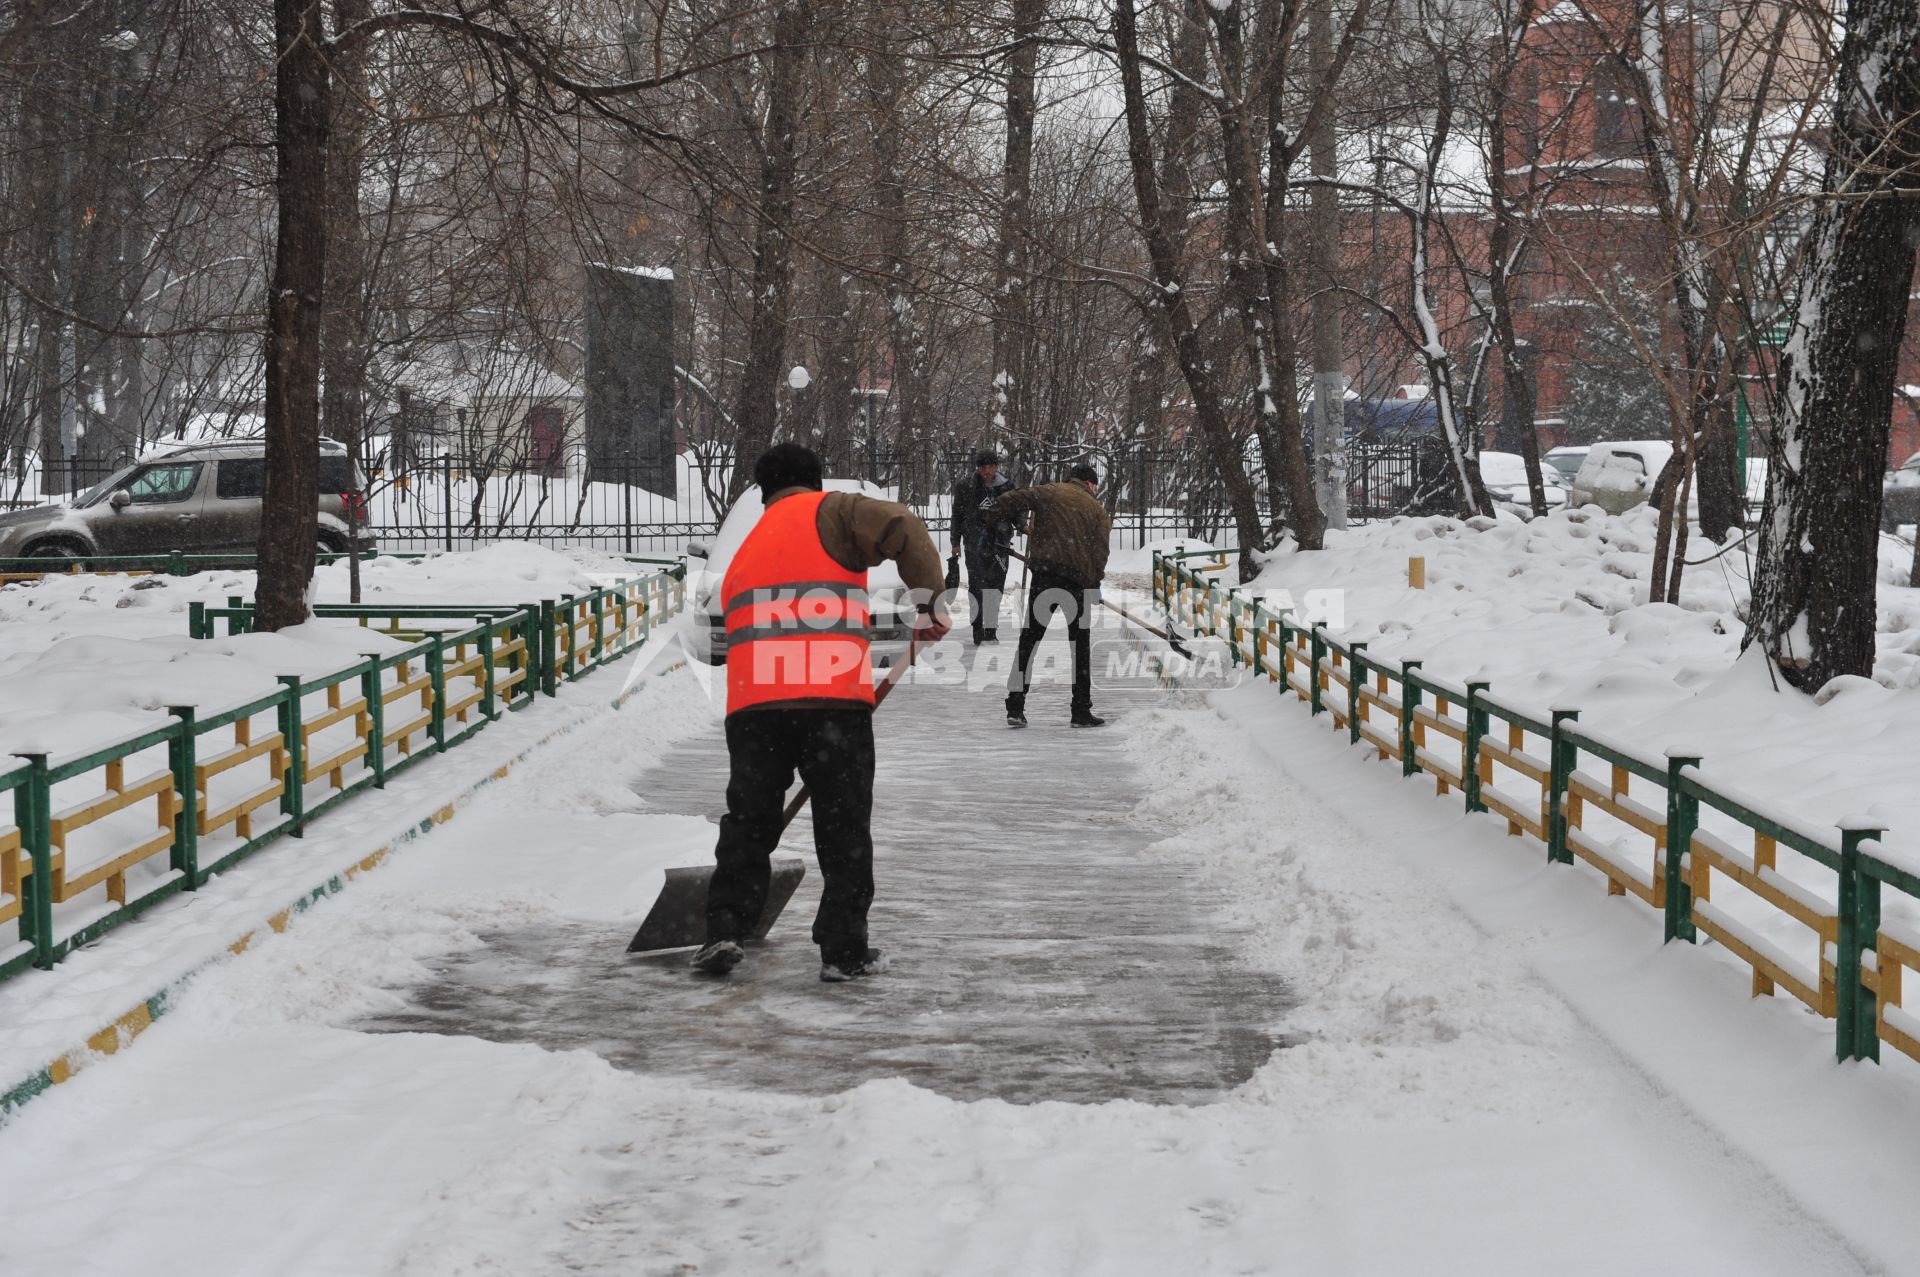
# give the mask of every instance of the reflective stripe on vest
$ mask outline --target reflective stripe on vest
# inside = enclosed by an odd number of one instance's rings
[[[768,508],[737,551],[721,584],[727,636],[728,714],[767,703],[801,700],[837,700],[873,704],[874,693],[868,653],[869,613],[866,571],[848,571],[828,555],[818,533],[818,511],[826,493],[800,493],[782,499]]]

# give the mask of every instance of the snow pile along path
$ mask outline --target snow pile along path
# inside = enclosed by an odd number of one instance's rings
[[[253,573],[222,571],[184,577],[63,575],[0,586],[0,769],[11,765],[10,753],[40,751],[62,756],[100,748],[166,723],[168,706],[195,705],[204,713],[218,712],[274,692],[278,675],[319,676],[351,665],[369,653],[397,651],[401,645],[348,621],[319,620],[276,634],[249,634],[196,642],[187,636],[190,603],[224,606],[230,597],[252,598]],[[476,551],[408,560],[380,558],[362,564],[363,601],[368,604],[521,604],[595,589],[597,576],[573,557],[531,545],[503,544]],[[345,602],[349,596],[347,566],[339,562],[317,570],[314,595],[319,602]],[[636,575],[646,569],[588,554],[600,577]]]
[[[1549,708],[1577,707],[1582,726],[1599,729],[1657,763],[1669,747],[1704,757],[1706,779],[1766,797],[1769,811],[1821,829],[1863,814],[1886,825],[1889,845],[1920,851],[1920,790],[1910,782],[1910,759],[1920,755],[1920,592],[1903,585],[1911,547],[1884,537],[1878,603],[1879,646],[1874,679],[1841,678],[1810,698],[1775,682],[1759,651],[1742,654],[1750,561],[1742,548],[1687,569],[1679,604],[1647,603],[1657,512],[1644,507],[1616,517],[1589,506],[1526,522],[1407,517],[1330,535],[1324,552],[1279,554],[1249,589],[1303,607],[1313,591],[1338,591],[1338,616],[1325,618],[1337,638],[1368,642],[1368,657],[1387,662],[1420,659],[1426,672],[1458,683],[1485,678],[1496,696],[1542,717]],[[1425,558],[1426,589],[1407,587],[1410,556]],[[1708,558],[1714,547],[1695,537],[1689,557]]]
[[[1347,803],[1349,774],[1301,778],[1266,751],[1284,729],[1239,694],[1138,704],[1110,731],[1118,747],[1039,725],[1049,768],[1095,795],[1118,782],[1141,799],[1047,848],[1053,875],[1137,872],[1206,905],[1246,968],[1283,977],[1297,1006],[1234,1006],[1230,1016],[1289,1042],[1240,1087],[1199,1105],[955,1100],[894,1077],[820,1095],[742,1083],[740,1063],[777,1047],[752,1009],[820,986],[726,993],[639,1014],[656,984],[691,977],[641,961],[604,977],[631,985],[634,1015],[607,998],[606,1042],[559,1051],[450,1033],[365,1033],[354,1026],[407,1007],[460,956],[484,955],[488,935],[528,926],[601,928],[647,894],[651,867],[703,856],[711,828],[696,816],[649,813],[630,785],[658,740],[705,733],[684,680],[659,684],[484,800],[492,817],[457,825],[249,956],[207,975],[135,1051],[28,1108],[0,1138],[0,1271],[76,1273],[585,1273],[1032,1274],[1551,1272],[1847,1273],[1920,1264],[1897,1221],[1844,1241],[1785,1187],[1777,1165],[1743,1152],[1625,1057],[1531,971],[1525,929],[1460,912],[1416,845],[1382,845],[1373,829],[1404,819],[1390,780]],[[909,687],[897,707],[918,706],[911,796],[945,835],[899,839],[880,823],[881,898],[895,892],[902,918],[939,915],[933,883],[957,898],[993,866],[995,820],[978,796],[1021,802],[1040,744],[1001,754],[955,723],[997,716],[997,696]],[[943,1015],[937,971],[952,942],[904,928],[888,936],[902,963],[897,986],[844,986],[844,1016],[881,997],[890,1017]],[[613,1043],[697,1031],[710,1043],[703,1077],[615,1068]],[[1137,1015],[1147,1033],[1164,1003],[1097,1005],[1112,990],[1075,983],[1053,994],[1059,1033],[1091,1018]],[[1051,966],[1020,949],[983,976],[1015,999],[1047,998]],[[1142,943],[1174,998],[1193,966],[1185,946]],[[965,803],[952,803],[925,776],[966,772]],[[575,975],[554,964],[550,999],[569,998]],[[919,1053],[914,1074],[939,1087],[939,1060]],[[1588,898],[1565,905],[1565,918],[1607,911]],[[907,856],[948,873],[893,873]],[[1027,1026],[1045,1048],[1048,1019]]]

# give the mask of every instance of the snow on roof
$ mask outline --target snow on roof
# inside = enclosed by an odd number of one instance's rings
[[[1392,125],[1343,135],[1336,144],[1336,174],[1340,181],[1353,187],[1383,186],[1388,195],[1411,202],[1417,194],[1419,180],[1425,168],[1431,133],[1425,124]],[[1442,208],[1479,208],[1488,203],[1485,150],[1478,135],[1457,130],[1450,132],[1440,153],[1436,174],[1436,203]],[[1366,203],[1367,195],[1349,189],[1342,197],[1351,202]]]
[[[645,278],[667,282],[672,282],[675,277],[673,268],[662,266],[627,266],[604,262],[594,262],[587,265]]]
[[[452,344],[425,347],[403,360],[394,360],[381,367],[381,377],[396,388],[404,388],[415,398],[462,409],[485,401],[581,399],[584,395],[580,383],[556,371],[528,352],[495,346],[474,347]]]

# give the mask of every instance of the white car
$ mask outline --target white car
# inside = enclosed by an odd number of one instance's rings
[[[758,488],[749,488],[734,504],[711,542],[691,542],[688,547],[688,585],[691,601],[692,637],[697,655],[712,665],[725,664],[727,644],[721,587],[731,560],[765,510]],[[870,644],[875,664],[888,667],[909,639],[917,610],[894,564],[885,563],[869,571]],[[828,491],[854,492],[881,499],[888,499],[876,486],[851,479],[827,479],[824,484]]]
[[[1496,504],[1530,516],[1532,512],[1531,495],[1523,457],[1518,454],[1494,451],[1484,451],[1479,454],[1481,476],[1489,496]],[[1566,504],[1567,490],[1554,481],[1558,473],[1542,461],[1542,476],[1545,502],[1549,509]]]
[[[1651,498],[1656,480],[1673,454],[1673,444],[1663,441],[1628,441],[1591,444],[1573,483],[1569,500],[1575,507],[1594,503],[1612,514],[1620,514],[1645,503]]]
[[[1543,457],[1543,474],[1550,470],[1549,480],[1564,488],[1570,488],[1589,450],[1587,445],[1569,445],[1550,449]]]

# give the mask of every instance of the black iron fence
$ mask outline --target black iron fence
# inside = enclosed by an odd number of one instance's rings
[[[674,493],[650,491],[603,467],[589,481],[580,457],[543,473],[523,466],[480,466],[449,455],[421,458],[397,473],[374,469],[367,475],[369,519],[379,546],[393,551],[453,550],[498,541],[584,546],[627,553],[677,553],[691,540],[713,536],[729,503],[730,460],[717,449],[681,453]],[[1104,499],[1113,515],[1115,549],[1132,549],[1182,537],[1232,547],[1238,537],[1226,490],[1193,449],[1064,447],[1016,449],[1003,459],[1003,472],[1019,485],[1060,480],[1074,464],[1089,463],[1102,475]],[[1349,520],[1357,523],[1407,513],[1439,513],[1459,508],[1444,446],[1434,439],[1382,445],[1354,444],[1350,449]],[[973,471],[972,450],[932,449],[914,452],[863,447],[830,468],[838,476],[862,479],[907,502],[944,536],[953,486]],[[104,481],[124,463],[76,459],[48,477],[36,463],[8,468],[0,485],[0,509],[16,509],[64,499]],[[1254,476],[1266,524],[1264,481]]]

